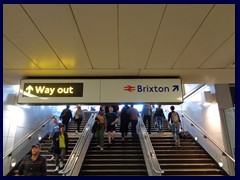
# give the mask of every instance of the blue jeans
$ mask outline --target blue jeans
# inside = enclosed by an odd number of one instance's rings
[[[171,126],[173,136],[173,140],[174,139],[176,143],[180,143],[179,132],[180,128],[180,124],[178,123],[172,123]]]
[[[159,116],[156,118],[157,126],[157,128],[159,132],[163,132],[163,122],[164,118]]]

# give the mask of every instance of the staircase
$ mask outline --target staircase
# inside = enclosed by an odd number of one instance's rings
[[[48,140],[47,138],[43,140],[42,139],[41,145],[42,143],[41,155],[45,157],[47,160],[47,176],[58,176],[62,175],[57,173],[59,172],[55,172],[55,168],[56,168],[55,164],[55,160],[51,161],[50,160],[52,156],[52,154],[48,152],[48,150],[51,144],[51,140]],[[70,135],[69,139],[68,150],[65,156],[64,163],[63,161],[64,165],[66,163],[68,158],[69,158],[69,156],[75,145],[78,139],[78,137],[71,137]]]
[[[161,169],[165,172],[162,176],[227,176],[223,169],[219,167],[219,166],[211,157],[190,135],[184,138],[185,139],[181,138],[181,147],[177,148],[173,139],[172,134],[167,128],[167,123],[165,120],[164,125],[165,132],[162,134],[157,133],[150,136],[151,141],[159,162]]]
[[[59,173],[54,171],[56,167],[55,165],[55,161],[50,161],[52,154],[48,152],[48,150],[51,144],[51,140],[48,139],[48,138],[44,138],[46,139],[43,139],[41,143],[42,143],[41,155],[45,157],[47,160],[47,176],[62,176]],[[71,121],[69,124],[68,131],[69,142],[68,146],[68,150],[65,156],[64,162],[63,162],[65,165],[72,151],[75,146],[77,141],[79,138],[80,134],[75,132],[77,128],[77,124],[75,124]],[[86,119],[80,123],[80,131],[81,133],[83,129],[86,124],[89,117],[90,117],[89,113],[85,113],[86,115]]]
[[[49,149],[51,145],[51,140],[48,139],[48,136],[41,140],[42,147],[41,150],[41,155],[46,158],[47,162],[47,176],[60,176],[62,175],[54,171],[56,167],[55,165],[55,161],[50,161],[52,154],[48,152]],[[72,122],[70,122],[68,131],[69,143],[68,150],[65,156],[64,163],[65,164],[71,153],[76,143],[79,138],[80,134],[75,133],[75,132],[77,128],[77,124],[75,124]],[[80,131],[81,133],[88,120],[91,114],[92,113],[87,112],[85,113],[86,117],[85,121],[82,121],[81,125],[80,126]],[[17,174],[18,167],[19,163],[18,164],[18,165],[14,167],[14,169],[7,175],[10,176]],[[31,152],[27,153],[30,154]]]
[[[119,134],[115,139],[115,143],[110,146],[110,148],[107,148],[108,141],[107,138],[107,134],[105,134],[105,145],[103,153],[97,147],[97,142],[94,136],[90,144],[82,166],[81,170],[79,174],[81,176],[148,176],[143,155],[139,139],[135,139],[128,137],[126,142],[122,144],[122,139]]]

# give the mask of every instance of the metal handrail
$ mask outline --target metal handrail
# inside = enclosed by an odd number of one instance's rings
[[[34,134],[40,129],[46,125],[52,118],[52,117],[56,116],[56,114],[52,116],[45,121],[41,124],[40,124],[38,128],[37,128],[33,131],[29,133],[26,137],[17,144],[10,152],[6,153],[5,157],[4,155],[3,158],[4,159],[7,157],[11,154],[27,140],[33,136],[33,134]]]
[[[139,118],[138,121],[139,125],[140,129],[139,127],[142,137],[143,135],[143,142],[147,151],[148,157],[149,155],[149,160],[152,170],[157,174],[163,174],[164,172],[161,168],[159,164],[157,159],[156,158],[155,150],[154,150],[150,139],[145,126],[142,120],[142,118]],[[157,161],[157,167],[155,167],[156,163],[153,163]]]
[[[71,172],[72,172],[83,149],[84,145],[86,141],[86,140],[91,132],[91,128],[93,125],[96,114],[92,113],[90,117],[81,134],[73,150],[68,159],[64,168],[60,171],[59,170],[59,174],[65,175]]]
[[[231,160],[235,163],[235,159],[232,157],[221,147],[211,138],[208,136],[206,132],[195,123],[190,119],[192,118],[189,118],[186,114],[182,113],[181,113],[184,118],[185,116],[186,120],[187,120],[195,127],[206,137],[219,149]]]
[[[207,84],[204,84],[200,85],[193,90],[189,93],[185,95],[184,95],[183,99],[185,100],[186,99],[195,93],[199,91],[199,90],[207,87]]]

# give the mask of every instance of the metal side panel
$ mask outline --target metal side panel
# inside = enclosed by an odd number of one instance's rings
[[[86,140],[81,153],[78,159],[77,158],[77,162],[76,162],[71,174],[67,175],[70,176],[78,176],[79,173],[81,169],[83,162],[85,158],[85,156],[91,141],[93,136],[93,134],[91,133]]]

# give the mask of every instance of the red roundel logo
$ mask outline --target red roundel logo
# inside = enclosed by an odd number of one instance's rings
[[[124,85],[124,90],[127,91],[131,92],[135,91],[135,86],[127,85],[125,87]]]

